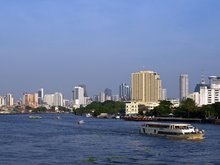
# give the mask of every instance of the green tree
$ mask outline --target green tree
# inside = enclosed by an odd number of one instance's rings
[[[185,99],[187,100],[182,101],[180,105],[179,110],[184,111],[187,113],[187,117],[190,118],[188,117],[192,117],[192,113],[195,113],[198,109],[198,108],[195,103],[194,100],[193,100],[189,98]]]
[[[172,111],[172,103],[170,101],[162,100],[164,101],[160,101],[159,106],[155,107],[153,111],[154,116],[169,116],[169,115]]]

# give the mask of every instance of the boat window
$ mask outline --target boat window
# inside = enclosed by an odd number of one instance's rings
[[[147,126],[155,128],[169,128],[169,125],[161,125],[157,124],[159,125],[155,124],[150,124]]]
[[[187,129],[187,126],[175,126],[175,129]]]

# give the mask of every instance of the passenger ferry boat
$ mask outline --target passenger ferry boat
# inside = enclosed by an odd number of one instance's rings
[[[191,125],[192,124],[186,124],[168,123],[150,122],[146,122],[141,126],[140,131],[141,134],[153,135],[169,137],[170,138],[182,139],[189,140],[200,140],[204,139],[204,130],[199,130]]]

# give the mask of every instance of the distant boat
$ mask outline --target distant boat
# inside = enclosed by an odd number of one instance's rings
[[[77,123],[78,125],[81,124],[85,123],[84,120],[79,120]]]
[[[60,120],[62,118],[59,116],[57,116],[56,119]]]
[[[120,119],[120,117],[121,116],[117,115],[116,114],[115,119]]]
[[[89,113],[87,113],[86,116],[88,118],[92,117],[93,116]]]
[[[40,116],[36,116],[32,115],[28,117],[30,118],[28,119],[42,119],[42,117]]]

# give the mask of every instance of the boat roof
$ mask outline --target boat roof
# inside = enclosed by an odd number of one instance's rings
[[[192,124],[180,123],[169,123],[155,122],[145,122],[145,124],[154,125],[163,125],[168,126],[172,125],[181,126],[188,126]]]

